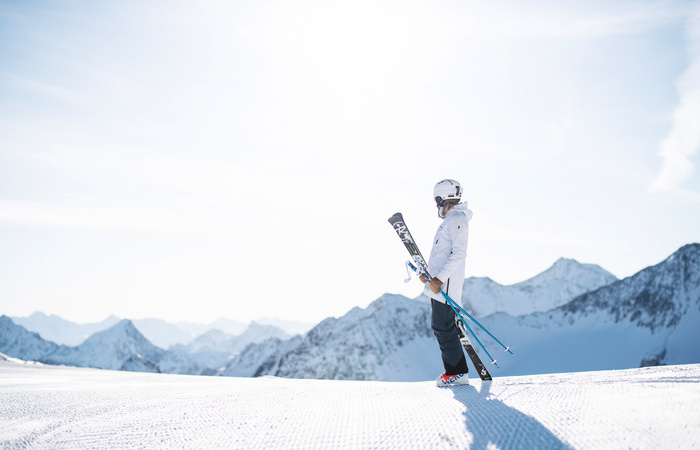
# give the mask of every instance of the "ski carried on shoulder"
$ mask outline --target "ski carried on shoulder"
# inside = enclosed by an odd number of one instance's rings
[[[388,220],[395,230],[413,259],[415,266],[409,262],[408,266],[412,269],[419,275],[430,281],[431,277],[427,270],[427,264],[405,223],[401,213],[397,213],[388,219]],[[454,310],[456,315],[455,320],[461,342],[465,350],[481,379],[485,381],[491,381],[492,377],[476,352],[466,333],[465,326],[458,310]]]

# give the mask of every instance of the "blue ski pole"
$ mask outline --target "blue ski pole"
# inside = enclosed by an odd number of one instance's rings
[[[451,300],[451,305],[453,309],[457,308],[461,312],[463,313],[483,330],[493,339],[505,349],[509,353],[512,355],[513,353],[509,348],[509,346],[506,346],[491,333],[473,317],[456,302],[450,298],[443,292],[441,291],[442,295],[447,299]],[[408,266],[418,275],[424,275],[428,280],[432,279],[425,269],[426,268],[421,268],[420,273],[418,268],[410,262],[407,262]],[[475,339],[479,339],[474,335]]]
[[[456,303],[442,291],[440,291],[445,299],[446,299],[448,303],[462,323],[470,333],[491,360],[491,363],[495,365],[499,370],[500,368],[496,361],[490,354],[476,335],[466,322],[462,316],[453,304]]]
[[[492,338],[505,349],[508,353],[513,354],[511,350],[510,352],[509,346],[506,346],[502,343],[482,325],[463,308],[460,305],[453,301],[458,309],[470,319],[483,330]]]

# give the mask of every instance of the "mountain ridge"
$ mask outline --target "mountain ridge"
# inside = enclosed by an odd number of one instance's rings
[[[515,316],[550,310],[566,303],[579,295],[610,284],[618,280],[614,275],[597,265],[580,263],[574,259],[560,258],[554,264],[544,271],[524,281],[509,285],[502,285],[487,277],[473,277],[465,279],[462,295],[462,306],[477,317],[482,317],[498,312],[504,312],[510,315]]]
[[[168,350],[164,350],[153,344],[139,331],[131,320],[123,319],[109,328],[95,333],[78,346],[59,345],[44,339],[37,333],[28,331],[20,325],[15,324],[11,318],[4,315],[0,317],[0,352],[19,359],[30,360],[52,365],[66,365],[113,370],[124,370],[146,372],[162,372],[201,375],[211,375],[224,367],[228,361],[245,346],[271,336],[282,338],[290,337],[284,331],[269,325],[252,324],[241,336],[230,336],[218,330],[212,330],[201,337],[200,341],[190,346],[177,345]],[[207,341],[213,335],[225,346],[218,348],[216,339]]]
[[[190,322],[180,322],[172,323],[156,318],[146,318],[144,319],[130,319],[136,328],[150,341],[157,346],[165,350],[176,344],[188,345],[199,336],[211,330],[217,329],[232,336],[238,336],[244,333],[253,324],[274,326],[283,330],[289,335],[302,334],[310,329],[312,325],[307,323],[277,319],[264,318],[247,324],[235,320],[221,318],[207,324],[198,324]],[[100,322],[81,324],[69,321],[57,315],[36,311],[26,317],[11,317],[14,323],[21,325],[29,331],[36,332],[44,339],[60,345],[76,346],[81,344],[94,333],[105,330],[122,320],[113,314]]]

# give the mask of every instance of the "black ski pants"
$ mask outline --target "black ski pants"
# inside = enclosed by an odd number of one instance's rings
[[[431,322],[432,329],[438,341],[439,346],[441,350],[443,363],[445,367],[445,373],[449,375],[467,373],[467,368],[466,361],[459,338],[459,333],[455,324],[455,314],[452,308],[446,304],[431,298],[432,313]]]

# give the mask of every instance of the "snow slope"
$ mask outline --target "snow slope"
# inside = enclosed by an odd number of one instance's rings
[[[454,388],[436,388],[433,382],[381,382],[284,379],[271,377],[251,378],[195,377],[179,375],[146,374],[66,367],[25,365],[0,359],[0,445],[3,449],[224,448],[246,449],[293,448],[315,449],[342,448],[470,448],[475,449],[548,448],[604,449],[609,448],[693,448],[700,440],[700,415],[696,414],[700,396],[700,365],[667,366],[629,370],[498,378],[489,384],[474,380],[473,385]]]

